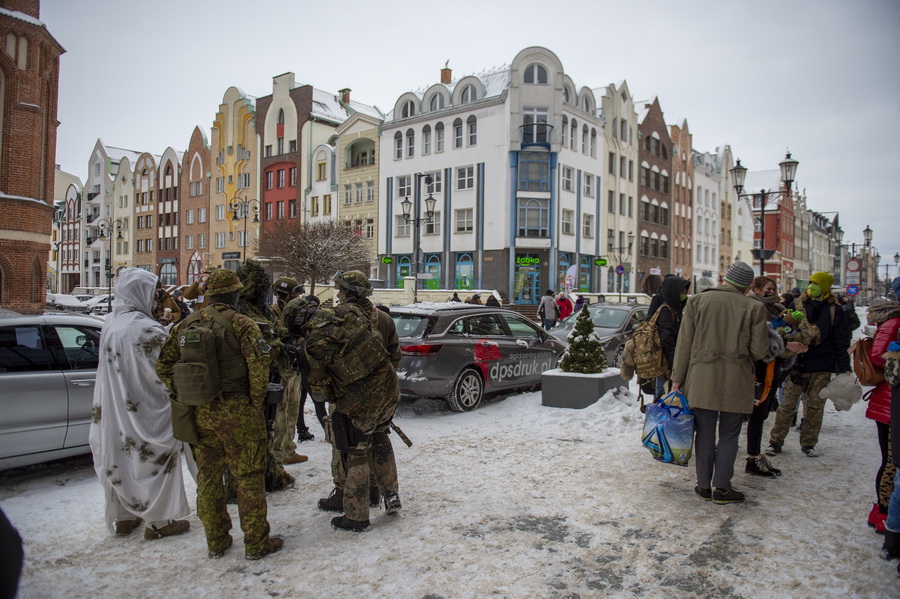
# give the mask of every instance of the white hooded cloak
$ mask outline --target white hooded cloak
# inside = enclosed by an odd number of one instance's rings
[[[152,273],[138,268],[127,268],[119,272],[112,312],[107,316],[100,337],[101,351],[93,400],[93,415],[89,438],[96,472],[104,488],[106,501],[106,524],[112,533],[115,529],[115,521],[130,513],[148,523],[183,518],[190,514],[184,488],[180,452],[183,445],[173,437],[168,391],[156,374],[155,367],[162,346],[167,337],[163,326],[151,317],[157,279]]]

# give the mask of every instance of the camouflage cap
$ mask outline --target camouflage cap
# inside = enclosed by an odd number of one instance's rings
[[[298,282],[293,278],[287,277],[279,277],[274,283],[272,288],[274,292],[281,294],[288,295],[292,293],[294,288],[298,286]]]
[[[372,287],[368,277],[362,272],[355,269],[350,271],[339,271],[334,275],[333,280],[337,287],[341,287],[356,294],[358,297],[366,297],[372,295]]]
[[[206,293],[210,295],[219,295],[233,292],[242,289],[243,285],[240,281],[237,274],[230,270],[226,269],[219,269],[209,275],[207,282],[207,286]]]

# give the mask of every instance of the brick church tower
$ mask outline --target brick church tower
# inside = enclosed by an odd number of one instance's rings
[[[40,20],[40,0],[0,0],[0,307],[22,313],[43,312],[45,302],[46,268],[50,245],[53,212],[54,182],[57,129],[57,104],[60,55],[65,51]]]

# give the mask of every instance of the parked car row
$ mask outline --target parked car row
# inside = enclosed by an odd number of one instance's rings
[[[77,313],[102,314],[107,314],[112,301],[114,301],[114,296],[107,294],[94,296],[46,293],[46,303],[49,310],[62,311]]]

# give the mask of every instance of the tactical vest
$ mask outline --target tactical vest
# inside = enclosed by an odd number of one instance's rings
[[[202,405],[213,399],[223,399],[228,395],[249,395],[248,369],[232,321],[237,312],[231,309],[221,312],[210,306],[193,314],[184,321],[178,333],[178,341],[181,353],[180,360],[173,367],[173,379],[179,402],[188,405]],[[201,318],[204,313],[210,320]]]
[[[325,365],[329,373],[340,385],[345,386],[364,378],[384,363],[388,358],[381,335],[363,309],[351,302],[329,309],[320,309],[310,322],[309,332],[306,342],[306,352],[315,360]]]

